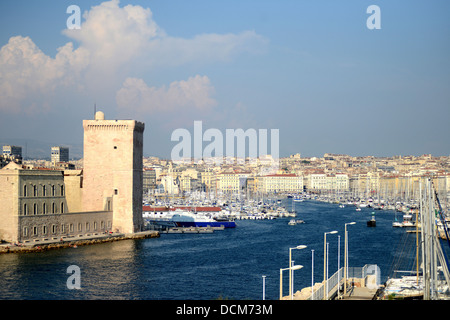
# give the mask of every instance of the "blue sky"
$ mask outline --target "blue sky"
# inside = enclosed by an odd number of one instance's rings
[[[175,143],[169,139],[176,128],[192,130],[195,119],[203,121],[203,128],[234,129],[280,129],[280,156],[287,156],[298,152],[305,156],[321,156],[326,153],[385,156],[429,153],[436,155],[450,155],[450,1],[371,1],[357,0],[335,1],[242,0],[212,1],[201,0],[115,1],[16,1],[2,0],[0,7],[0,141],[6,143],[10,139],[33,139],[53,144],[82,145],[82,119],[92,118],[94,102],[108,119],[129,118],[145,122],[144,154],[168,158]],[[66,30],[67,6],[77,4],[83,14],[80,30]],[[381,30],[370,30],[366,27],[367,7],[374,4],[381,9]]]

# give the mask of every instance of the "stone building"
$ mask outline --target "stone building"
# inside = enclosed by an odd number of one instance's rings
[[[0,240],[11,242],[57,241],[62,238],[88,236],[108,232],[133,233],[143,230],[142,209],[142,157],[144,124],[133,120],[104,120],[104,113],[98,112],[95,120],[84,120],[83,125],[85,130],[84,147],[84,170],[27,170],[18,164],[11,162],[0,170]]]
[[[133,120],[105,120],[103,112],[98,111],[94,120],[83,120],[84,134],[84,154],[82,199],[83,205],[83,211],[94,211],[113,210],[113,229],[125,233],[139,232],[143,228],[142,207],[143,161],[143,139],[144,123]]]

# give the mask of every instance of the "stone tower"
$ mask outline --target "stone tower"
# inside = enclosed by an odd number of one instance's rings
[[[118,231],[124,233],[131,233],[141,231],[143,227],[142,206],[143,160],[143,139],[144,123],[133,120],[105,120],[103,112],[99,111],[95,115],[95,120],[83,120],[84,138],[83,186],[82,193],[83,211],[113,211],[113,220],[112,231]]]

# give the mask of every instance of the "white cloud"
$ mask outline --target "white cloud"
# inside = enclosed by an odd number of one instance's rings
[[[216,101],[210,96],[215,92],[213,86],[211,86],[209,78],[205,76],[196,75],[195,77],[191,77],[187,80],[172,82],[167,89],[165,86],[159,88],[155,87],[149,87],[142,79],[134,78],[127,78],[124,82],[122,88],[117,92],[116,97],[117,104],[120,109],[130,110],[149,114],[164,112],[172,112],[182,108],[191,108],[205,111],[210,109],[216,105]]]
[[[123,86],[116,95],[118,106],[122,109],[127,103],[126,98],[138,101],[138,109],[149,112],[154,111],[174,110],[179,106],[190,106],[198,109],[211,107],[215,102],[210,95],[214,91],[207,77],[196,76],[185,81],[174,81],[169,88],[148,87],[143,80],[134,78],[132,73],[145,71],[151,79],[152,66],[175,66],[193,62],[206,63],[229,60],[243,52],[258,52],[267,45],[266,40],[252,31],[244,31],[238,34],[202,34],[189,39],[170,37],[154,22],[150,8],[130,5],[119,7],[119,0],[112,0],[92,7],[82,15],[84,19],[79,30],[63,30],[62,33],[77,43],[76,49],[71,41],[59,48],[54,59],[43,53],[29,37],[16,36],[10,38],[9,42],[0,49],[0,110],[13,113],[28,112],[45,112],[57,107],[53,95],[63,96],[78,90],[79,94],[90,98],[95,95],[95,100],[111,101],[108,99],[115,94],[118,87]],[[147,105],[150,98],[154,103]]]
[[[10,38],[8,43],[0,49],[0,110],[12,113],[18,113],[22,112],[29,113],[37,112],[38,110],[47,111],[50,107],[48,100],[55,92],[57,88],[65,87],[74,85],[76,76],[86,67],[86,62],[89,55],[82,47],[74,51],[72,43],[68,43],[59,49],[54,59],[44,54],[33,42],[29,37],[16,36]]]

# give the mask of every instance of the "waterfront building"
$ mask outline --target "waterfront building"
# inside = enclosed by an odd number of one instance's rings
[[[133,120],[105,120],[104,113],[100,111],[95,114],[95,120],[83,120],[84,136],[83,196],[83,211],[101,211],[109,209],[113,211],[113,229],[125,233],[131,233],[139,231],[143,228],[142,209],[143,159],[143,132],[145,127],[144,123]]]
[[[258,190],[263,193],[274,193],[281,192],[294,193],[303,191],[303,177],[295,174],[273,174],[271,175],[266,175],[258,178]]]
[[[70,179],[65,180],[64,171],[54,170],[27,170],[12,162],[0,170],[0,239],[5,241],[26,243],[38,240],[57,240],[70,236],[82,236],[94,233],[101,233],[112,228],[112,212],[71,212],[69,208],[76,199],[76,189],[80,189],[80,185],[72,185]],[[69,186],[65,185],[69,180]],[[77,209],[76,205],[71,209]]]
[[[25,169],[22,165],[11,162],[0,170],[0,240],[11,242],[53,241],[67,237],[90,236],[107,232],[134,233],[143,230],[142,209],[142,149],[144,124],[133,120],[104,120],[104,114],[98,111],[94,120],[84,120],[84,170]]]

